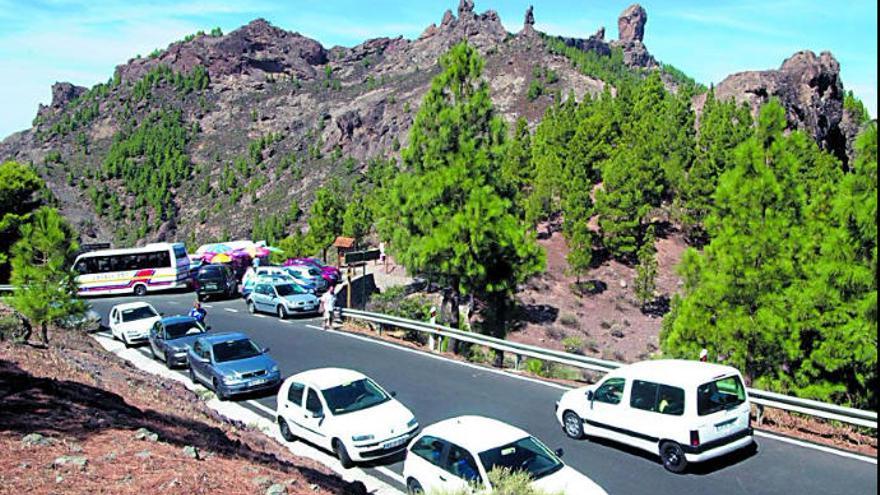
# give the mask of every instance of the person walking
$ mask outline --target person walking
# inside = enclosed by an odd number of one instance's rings
[[[201,304],[197,299],[194,303],[192,308],[189,313],[189,316],[194,318],[198,322],[204,325],[207,312],[204,308],[202,308]]]
[[[700,351],[699,357],[699,361],[703,362],[707,362],[708,358],[708,350],[704,348]]]
[[[331,285],[321,298],[321,302],[323,307],[324,315],[323,325],[324,329],[331,329],[336,296],[335,293],[335,286]]]

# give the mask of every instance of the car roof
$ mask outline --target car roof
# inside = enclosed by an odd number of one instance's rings
[[[151,304],[141,301],[137,301],[135,302],[123,303],[115,305],[112,309],[123,310],[133,309],[143,307],[149,307],[154,309]]]
[[[214,344],[219,342],[223,342],[233,340],[249,339],[248,336],[240,332],[224,332],[220,333],[216,333],[207,335],[203,338],[207,343]]]
[[[669,359],[665,360],[653,360],[634,363],[617,369],[608,375],[632,379],[637,379],[688,388],[700,385],[727,376],[740,374],[735,368],[719,364],[691,360]]]
[[[183,323],[191,323],[196,321],[194,317],[189,316],[185,315],[172,315],[174,316],[169,316],[161,318],[161,322],[166,325],[172,324]]]
[[[362,379],[368,378],[361,373],[353,370],[340,368],[320,368],[306,371],[296,374],[291,378],[298,383],[307,384],[320,390],[324,390]]]
[[[481,416],[468,415],[446,419],[428,426],[423,429],[424,434],[442,439],[478,454],[482,452],[508,444],[531,435],[523,430],[498,420]]]

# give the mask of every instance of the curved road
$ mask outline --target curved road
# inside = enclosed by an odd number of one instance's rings
[[[397,391],[399,399],[413,411],[422,426],[457,415],[476,414],[497,418],[520,427],[540,438],[552,448],[561,447],[565,450],[564,461],[591,478],[612,494],[680,495],[684,493],[741,494],[877,494],[877,465],[873,463],[757,436],[758,452],[750,457],[736,456],[692,469],[686,475],[672,475],[655,459],[612,443],[593,441],[574,441],[564,435],[554,418],[554,404],[564,392],[560,387],[456,362],[367,338],[320,330],[320,320],[311,318],[281,321],[269,315],[257,317],[248,314],[242,300],[207,302],[208,320],[213,332],[242,330],[261,345],[271,347],[270,353],[279,363],[283,376],[318,367],[335,366],[356,369],[372,377],[389,390]],[[166,315],[186,313],[194,299],[193,293],[150,295],[145,299]],[[388,469],[398,474],[402,471],[401,459],[391,459],[383,464],[385,469],[366,469],[373,475],[402,488],[398,480],[387,475]],[[93,306],[105,318],[112,305],[134,298],[94,298]],[[255,399],[275,411],[275,396]],[[244,406],[268,416],[265,411],[243,402]]]

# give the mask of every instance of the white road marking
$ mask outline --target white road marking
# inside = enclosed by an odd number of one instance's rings
[[[276,418],[276,411],[254,400],[248,400],[247,403],[265,412],[272,418]]]
[[[253,315],[259,318],[266,318],[266,316],[264,315],[257,314]]]
[[[872,464],[877,465],[877,459],[867,456],[812,443],[774,434],[766,431],[756,430],[755,435],[794,445],[848,458],[854,459]]]
[[[212,305],[206,304],[202,305],[207,308],[211,308],[215,307]]]
[[[223,308],[225,311],[237,313],[238,311],[239,310],[232,308],[230,308],[226,307],[228,308]]]

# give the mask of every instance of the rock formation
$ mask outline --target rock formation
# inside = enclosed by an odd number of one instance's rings
[[[643,44],[644,31],[647,20],[647,12],[638,4],[633,4],[623,11],[618,18],[618,40],[612,42],[611,44],[622,49],[625,63],[632,67],[652,68],[658,65],[656,61]]]
[[[52,103],[48,106],[40,104],[37,113],[39,117],[46,114],[63,108],[87,91],[87,88],[74,85],[68,82],[57,82],[51,87],[52,97]]]
[[[822,52],[818,57],[813,51],[799,51],[784,61],[778,70],[750,71],[732,74],[715,86],[716,99],[723,100],[732,98],[739,102],[747,102],[756,115],[761,105],[773,97],[778,98],[786,109],[788,122],[792,127],[805,130],[824,148],[845,160],[848,134],[854,135],[854,131],[845,129],[843,105],[844,92],[841,80],[839,63],[830,52]],[[704,97],[694,103],[701,105]]]

